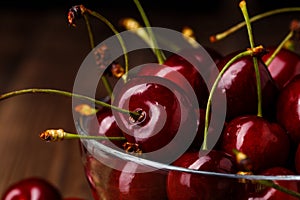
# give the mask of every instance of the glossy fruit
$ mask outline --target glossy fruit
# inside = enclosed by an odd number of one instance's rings
[[[214,63],[217,63],[223,56],[215,50],[210,48],[206,48],[206,53],[201,50],[196,48],[182,49],[178,54],[173,54],[167,58],[163,64],[169,67],[163,67],[159,68],[151,66],[147,66],[143,68],[138,72],[138,76],[143,76],[147,75],[156,76],[170,80],[175,83],[186,91],[189,91],[187,87],[186,82],[190,84],[195,93],[197,97],[200,108],[206,108],[207,99],[209,94],[205,79],[203,79],[203,76],[209,77],[209,75],[211,68],[215,68]],[[183,79],[176,77],[176,73],[182,74]]]
[[[258,183],[256,186],[256,191],[246,193],[246,198],[243,199],[248,199],[277,200],[295,200],[299,199],[289,194],[282,192],[273,188],[267,187]],[[274,175],[295,175],[295,173],[288,169],[283,167],[275,167],[264,170],[261,174],[269,176]],[[274,183],[292,191],[299,192],[298,186],[296,181],[295,181],[274,180]]]
[[[195,112],[195,108],[185,97],[183,91],[170,81],[164,80],[163,84],[167,84],[169,86],[166,86],[156,82],[162,80],[160,79],[155,80],[154,77],[139,76],[130,80],[116,91],[115,96],[114,105],[120,108],[132,111],[141,111],[144,117],[140,120],[135,120],[127,114],[116,112],[115,115],[118,125],[122,130],[128,142],[138,144],[143,152],[151,152],[160,149],[170,143],[181,128],[187,129],[191,131],[183,131],[185,135],[183,139],[190,138],[194,139],[198,126],[196,118],[193,118]],[[170,150],[176,148],[183,144],[183,140],[179,140],[169,147]],[[194,134],[190,137],[188,134]]]
[[[261,117],[254,115],[250,115],[246,116],[241,116],[234,119],[228,123],[224,130],[222,134],[221,141],[221,149],[230,154],[234,155],[233,148],[247,155],[252,162],[253,168],[254,173],[275,166],[283,166],[286,164],[290,149],[290,141],[288,136],[283,128],[276,123],[272,123]]]
[[[257,90],[256,77],[253,63],[253,59],[251,56],[247,56],[240,59],[232,64],[226,71],[223,75],[218,85],[217,92],[226,94],[227,102],[227,112],[226,117],[227,121],[239,116],[250,114],[257,114],[258,103]],[[264,117],[274,118],[275,102],[278,95],[278,89],[275,83],[264,63],[259,59],[259,67],[261,83],[262,95],[262,105],[263,113]],[[217,65],[220,71],[229,60],[239,53],[239,51],[230,54],[220,61]]]
[[[85,166],[88,179],[92,189],[93,193],[95,199],[141,199],[145,200],[160,199],[166,199],[166,174],[162,172],[155,170],[151,170],[149,167],[136,164],[136,163],[118,159],[113,157],[109,158],[111,166],[108,166],[100,162],[93,157],[89,156],[87,159],[87,162]],[[147,172],[142,171],[147,169]]]
[[[62,199],[61,193],[60,192],[56,187],[46,180],[42,178],[36,177],[29,177],[31,178],[26,178],[19,181],[13,184],[7,188],[3,195],[1,199],[6,200],[37,200],[35,199],[44,200],[54,200],[52,199],[58,200]]]
[[[114,117],[110,108],[107,108],[103,107],[98,111],[96,115],[97,119],[91,119],[89,123],[90,125],[89,124],[90,135],[102,136],[111,137],[123,137],[123,134],[120,128],[118,127]],[[118,147],[123,150],[123,144],[126,142],[123,140],[98,140],[98,141],[107,146],[114,147]]]
[[[300,74],[293,78],[290,83],[285,86],[282,90],[279,96],[277,104],[277,111],[276,109],[278,123],[282,125],[287,131],[290,136],[295,143],[300,143]]]
[[[283,47],[275,57],[273,61],[269,64],[268,68],[270,72],[271,75],[279,88],[280,89],[282,89],[295,75],[300,74],[300,56],[294,52],[284,48]],[[269,47],[267,49],[269,53],[265,54],[261,59],[265,62],[272,54],[275,51],[276,47]]]
[[[225,199],[232,196],[233,183],[232,180],[215,176],[208,176],[194,173],[192,174],[184,172],[176,171],[171,171],[168,173],[167,184],[168,200],[181,199],[189,199],[206,200],[211,199],[213,194],[213,199]],[[174,162],[173,165],[186,168],[188,169],[205,171],[225,173],[236,173],[232,158],[230,155],[219,151],[212,150],[206,155],[201,152],[196,151],[194,152],[187,152]]]
[[[295,156],[294,162],[297,174],[300,175],[300,144],[298,144]]]

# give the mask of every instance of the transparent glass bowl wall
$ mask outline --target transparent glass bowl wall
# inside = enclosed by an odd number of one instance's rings
[[[139,199],[143,200],[154,199],[171,199],[170,196],[176,196],[176,199],[188,199],[189,195],[195,193],[201,199],[221,199],[240,200],[245,198],[245,191],[254,191],[266,186],[252,183],[258,180],[295,182],[300,188],[300,176],[296,175],[276,176],[244,175],[219,173],[187,169],[164,164],[145,159],[141,156],[137,156],[123,152],[105,145],[96,140],[81,139],[81,148],[82,158],[86,176],[91,188],[95,200],[104,200],[109,199],[113,200],[122,199]],[[183,190],[168,191],[167,180],[168,175],[171,171],[180,173],[181,183],[188,182],[192,179],[192,183],[198,185],[193,189],[187,187]],[[78,119],[76,126],[78,133],[82,135],[88,135],[90,131],[89,128],[89,117]]]

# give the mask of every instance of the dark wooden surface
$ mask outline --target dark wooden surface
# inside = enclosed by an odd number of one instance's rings
[[[0,102],[0,151],[1,155],[0,166],[0,195],[11,184],[21,179],[32,176],[39,176],[45,178],[60,189],[64,197],[76,196],[88,199],[92,198],[84,173],[79,150],[79,144],[76,140],[57,143],[46,143],[38,138],[38,134],[49,128],[63,128],[70,132],[76,132],[72,115],[72,104],[71,99],[54,95],[37,94],[20,96]],[[84,23],[80,22],[78,28],[69,28],[66,22],[66,7],[48,9],[44,10],[24,8],[15,9],[10,7],[0,9],[0,93],[27,88],[50,88],[71,91],[73,86],[77,71],[81,63],[90,50],[88,38]],[[210,35],[224,30],[243,19],[237,5],[222,3],[214,9],[205,12],[205,10],[189,12],[188,10],[146,10],[153,26],[169,28],[180,31],[182,27],[186,25],[191,26],[194,30],[198,41],[202,44],[216,49],[224,55],[232,51],[249,46],[248,39],[245,29],[238,32],[224,40],[214,44],[209,43],[208,39]],[[254,24],[254,31],[256,42],[265,45],[278,44],[288,31],[289,20],[296,18],[296,14],[289,14],[282,16],[276,16],[270,19]],[[138,13],[121,9],[102,9],[103,13],[116,24],[121,17],[130,16],[138,17]],[[111,35],[111,31],[101,23],[95,22],[96,41],[100,41]],[[257,13],[266,7],[252,6],[250,13]]]

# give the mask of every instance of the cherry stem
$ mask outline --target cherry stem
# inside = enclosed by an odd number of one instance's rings
[[[259,68],[258,64],[258,60],[256,56],[253,56],[253,61],[255,72],[256,77],[257,93],[258,107],[257,116],[262,117],[262,99],[261,82]],[[247,25],[248,35],[251,49],[252,47],[253,49],[255,45],[252,32],[251,24],[248,13],[245,0],[242,0],[239,4],[240,7],[244,17],[246,25]]]
[[[149,35],[153,42],[153,45],[154,51],[158,60],[159,65],[160,64],[163,64],[165,59],[165,57],[163,53],[159,48],[155,37],[151,28],[150,22],[149,21],[143,8],[138,0],[133,0],[140,14],[145,25]]]
[[[84,13],[83,11],[84,15],[86,12],[92,16],[96,17],[98,19],[107,25],[112,31],[116,36],[119,41],[120,44],[124,54],[125,69],[125,73],[122,77],[122,79],[123,77],[125,82],[127,74],[127,73],[129,69],[129,64],[127,52],[126,46],[122,38],[119,33],[109,20],[108,20],[103,16],[99,13],[86,8],[84,8]]]
[[[300,193],[296,192],[292,190],[290,190],[275,183],[271,180],[258,180],[257,182],[263,185],[274,188],[275,189],[288,194],[295,197],[300,198]]]
[[[91,49],[94,49],[95,45],[94,38],[91,27],[90,22],[86,13],[85,11],[83,14],[86,24],[88,32],[90,43]],[[103,76],[105,75],[101,76],[101,79],[104,86],[110,97],[111,96],[112,98],[112,88],[109,82],[105,76]],[[83,8],[84,10],[86,9],[84,8]]]
[[[266,66],[269,66],[270,64],[274,59],[281,49],[283,48],[286,43],[286,42],[290,40],[294,34],[294,30],[291,30],[281,43],[280,43],[272,54],[265,62]]]
[[[101,106],[110,108],[115,110],[121,113],[128,114],[131,116],[138,117],[141,115],[137,112],[134,112],[120,108],[117,107],[109,104],[102,101],[100,101],[90,97],[65,91],[52,89],[46,89],[34,88],[30,88],[28,89],[23,89],[10,92],[0,95],[0,101],[16,96],[25,94],[34,93],[39,93],[56,94],[68,97],[71,97],[89,101]]]
[[[261,19],[277,14],[288,12],[295,12],[300,11],[300,7],[288,7],[286,8],[282,8],[269,11],[262,13],[250,18],[249,22],[254,22]],[[244,21],[239,23],[225,31],[214,35],[210,37],[210,41],[213,42],[215,42],[224,39],[224,38],[240,29],[246,25],[246,22]]]
[[[48,129],[40,134],[39,137],[43,140],[47,141],[48,142],[54,142],[61,141],[65,139],[86,139],[103,140],[125,140],[125,137],[111,137],[101,136],[85,135],[81,135],[72,133],[68,133],[66,132],[62,129]]]
[[[202,150],[208,150],[207,143],[208,128],[210,115],[212,97],[218,85],[218,84],[226,70],[236,61],[242,58],[243,57],[256,55],[254,54],[258,53],[263,50],[263,48],[262,46],[258,46],[258,47],[251,49],[249,49],[245,51],[240,53],[229,60],[219,73],[216,79],[213,84],[213,85],[209,94],[208,100],[206,108],[205,119],[204,138],[202,146]]]

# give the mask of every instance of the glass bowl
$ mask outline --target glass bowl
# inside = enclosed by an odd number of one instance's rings
[[[267,195],[271,195],[275,192],[280,192],[275,199],[299,199],[291,193],[300,191],[300,175],[278,175],[274,176],[264,175],[255,175],[244,173],[225,173],[197,170],[179,167],[157,162],[144,158],[142,154],[138,154],[128,153],[112,146],[92,139],[81,139],[81,151],[84,170],[94,198],[96,200],[137,199],[145,200],[152,199],[210,199],[228,199],[232,200],[251,199],[274,199]],[[90,130],[90,123],[93,118],[84,116],[79,118],[76,122],[76,127],[79,135],[91,135],[93,130]],[[255,194],[260,194],[260,198],[247,196],[247,194]],[[278,189],[278,183],[281,183]],[[173,179],[177,177],[179,180]]]

